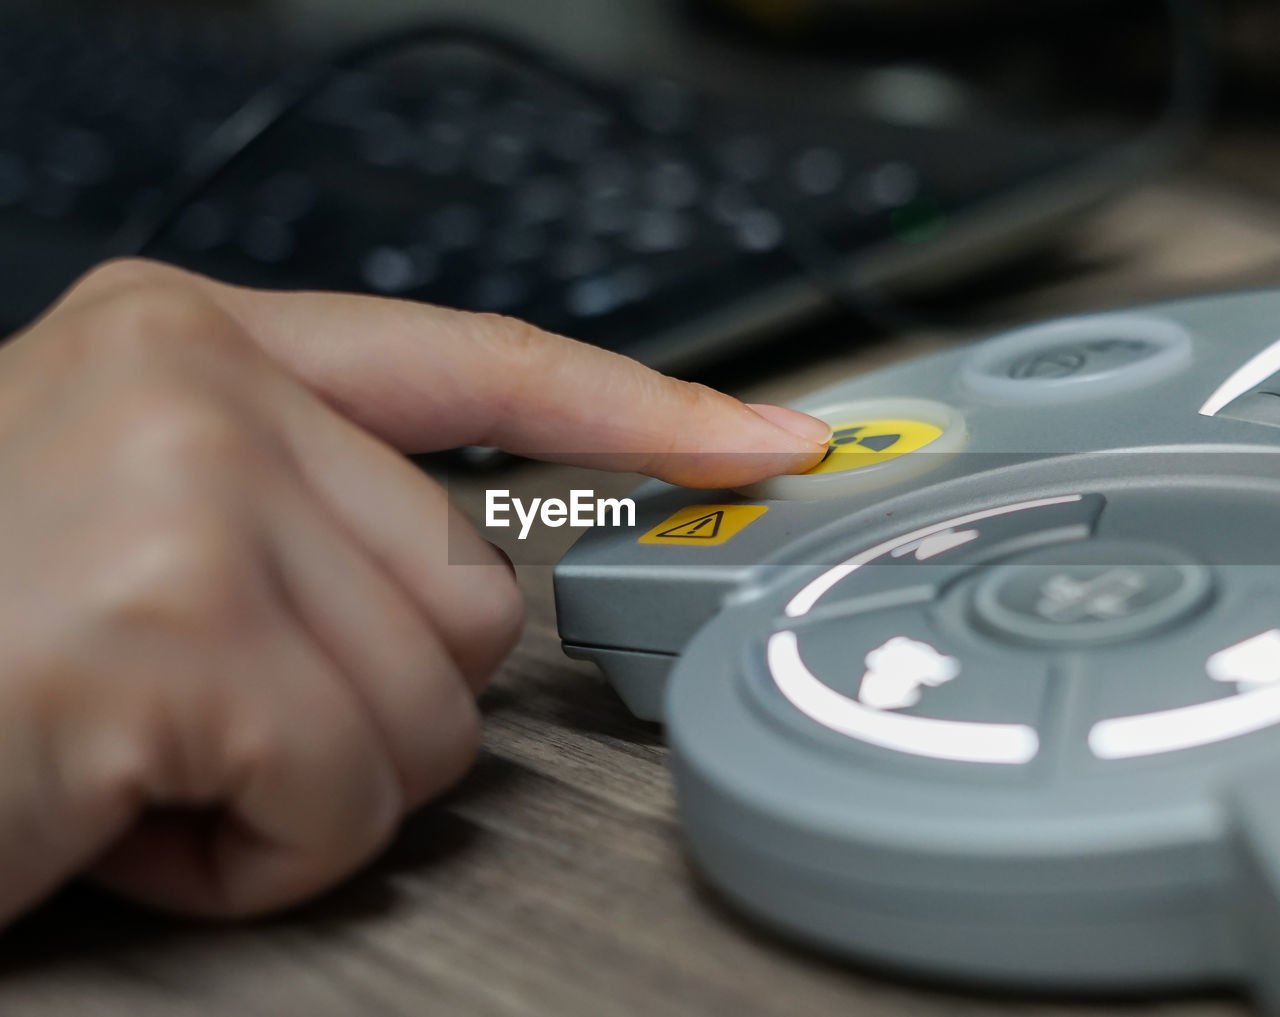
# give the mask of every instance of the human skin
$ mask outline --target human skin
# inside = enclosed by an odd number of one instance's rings
[[[819,421],[781,407],[752,407],[709,389],[664,377],[622,357],[502,317],[350,295],[277,293],[236,288],[156,263],[121,260],[91,271],[36,323],[0,349],[0,860],[0,923],[8,921],[78,874],[162,910],[224,918],[258,914],[304,900],[357,868],[388,843],[403,816],[454,783],[474,759],[481,727],[475,696],[519,638],[523,607],[509,566],[449,503],[444,491],[400,454],[480,443],[555,460],[643,472],[681,485],[719,488],[806,469],[821,458],[829,433]]]

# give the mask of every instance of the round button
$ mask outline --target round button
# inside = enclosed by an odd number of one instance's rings
[[[962,381],[973,393],[993,401],[1042,404],[1105,396],[1152,383],[1176,373],[1191,362],[1191,338],[1185,330],[1169,320],[1132,315],[1099,315],[1065,320],[1018,330],[981,344],[962,368]]]
[[[776,477],[739,489],[749,497],[792,500],[810,500],[876,489],[920,475],[945,461],[964,446],[967,436],[962,415],[953,408],[931,400],[906,398],[857,401],[803,409],[832,425],[833,434],[827,457],[804,474]]]
[[[833,432],[827,456],[816,466],[808,471],[810,475],[841,472],[858,469],[916,451],[938,438],[943,432],[942,428],[930,422],[913,419],[893,418],[843,420],[832,425]]]
[[[1094,541],[1040,550],[993,569],[974,588],[972,605],[975,622],[996,636],[1025,644],[1063,646],[1114,642],[1140,637],[1167,627],[1203,605],[1211,587],[1210,571],[1181,553],[1155,545],[1105,541]]]

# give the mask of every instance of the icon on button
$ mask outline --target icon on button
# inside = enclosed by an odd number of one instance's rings
[[[943,654],[927,643],[904,636],[894,636],[865,655],[866,670],[862,678],[858,694],[859,701],[872,708],[884,710],[902,709],[916,705],[920,701],[922,687],[937,687],[954,679],[960,673],[960,664],[956,658]]]
[[[923,562],[961,547],[981,538],[982,534],[978,529],[971,528],[960,530],[949,527],[938,532],[929,534],[907,542],[892,549],[890,556],[895,559],[901,559],[911,554],[917,562]]]
[[[1112,338],[1106,338],[1057,346],[1014,357],[1008,364],[1005,370],[1010,379],[1061,379],[1083,374],[1101,374],[1119,370],[1158,354],[1159,347],[1147,341]]]
[[[1056,573],[1048,577],[1040,587],[1040,597],[1035,606],[1036,613],[1047,620],[1057,622],[1075,622],[1087,619],[1109,619],[1125,617],[1134,611],[1136,597],[1146,589],[1147,584],[1142,574],[1133,569],[1115,568],[1083,580],[1065,572]]]
[[[833,428],[833,435],[827,456],[816,466],[809,470],[806,475],[843,472],[862,468],[890,460],[922,448],[937,439],[944,431],[941,427],[925,421],[909,419],[875,419],[837,423]]]

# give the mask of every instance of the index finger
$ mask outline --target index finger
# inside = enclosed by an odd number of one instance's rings
[[[422,452],[471,444],[495,446],[533,458],[639,472],[690,487],[726,487],[810,468],[824,456],[831,431],[826,423],[789,408],[748,404],[704,386],[669,378],[628,358],[497,315],[468,313],[407,301],[329,293],[285,293],[244,289],[193,277],[278,362],[352,420],[405,452]]]

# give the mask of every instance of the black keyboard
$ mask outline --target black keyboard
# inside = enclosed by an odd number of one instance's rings
[[[724,354],[734,343],[820,309],[856,278],[891,287],[922,277],[952,276],[1027,242],[1032,233],[1097,199],[1098,189],[1057,186],[1028,202],[1028,187],[1088,158],[1091,145],[1003,124],[924,128],[711,98],[669,79],[621,83],[616,102],[602,104],[553,79],[485,53],[447,47],[415,50],[339,75],[265,134],[171,219],[147,247],[147,253],[232,281],[261,286],[362,291],[511,314],[673,370]],[[145,18],[98,10],[55,19],[25,8],[0,15],[0,324],[11,329],[31,317],[81,270],[117,248],[125,226],[146,218],[220,121],[304,60],[256,18],[152,12]]]

